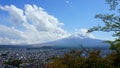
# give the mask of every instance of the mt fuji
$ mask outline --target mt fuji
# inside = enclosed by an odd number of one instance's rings
[[[81,31],[83,32],[76,32],[65,38],[54,41],[48,42],[47,43],[35,44],[35,46],[48,46],[58,48],[82,48],[80,47],[89,48],[105,48],[103,49],[107,48],[108,49],[110,45],[109,44],[104,42],[105,40],[96,39],[92,34],[88,33]]]

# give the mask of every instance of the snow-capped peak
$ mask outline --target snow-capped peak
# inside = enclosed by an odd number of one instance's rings
[[[74,38],[82,38],[80,39],[87,38],[94,38],[96,37],[92,34],[90,33],[87,33],[87,29],[78,29],[80,30],[77,30],[69,37]]]

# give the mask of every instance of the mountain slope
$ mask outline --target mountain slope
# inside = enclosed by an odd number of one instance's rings
[[[49,46],[57,48],[65,48],[63,47],[68,48],[82,48],[80,47],[89,48],[109,48],[109,44],[108,43],[104,43],[104,40],[100,40],[98,39],[92,38],[88,35],[79,33],[75,33],[70,36],[69,37],[54,41],[45,43],[37,44],[35,45],[38,46]]]

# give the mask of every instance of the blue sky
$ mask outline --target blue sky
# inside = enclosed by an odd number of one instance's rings
[[[50,15],[51,15],[58,19],[59,22],[64,23],[64,26],[59,27],[65,30],[65,31],[69,33],[73,33],[77,28],[78,30],[82,28],[83,29],[88,29],[94,26],[97,26],[99,24],[103,25],[103,24],[99,19],[95,19],[94,17],[96,14],[103,13],[103,14],[110,13],[109,8],[109,7],[105,2],[105,0],[1,0],[0,3],[1,6],[4,6],[9,5],[7,6],[13,5],[18,8],[23,10],[24,11],[25,11],[25,7],[23,7],[27,4],[32,5],[37,5],[35,6],[40,7],[44,9],[44,11]],[[10,18],[9,12],[5,10],[4,12],[4,10],[0,10],[0,24],[5,25],[5,26],[10,27],[12,26],[11,22],[9,18]],[[94,32],[92,33],[96,38],[101,39],[108,39],[113,40],[112,34],[107,32],[108,33],[102,32]],[[17,26],[18,29],[24,30],[25,29],[20,26]]]

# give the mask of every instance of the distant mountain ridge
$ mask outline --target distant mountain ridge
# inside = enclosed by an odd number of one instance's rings
[[[108,49],[110,45],[109,44],[104,42],[106,40],[101,40],[93,38],[90,37],[85,35],[86,34],[75,33],[77,34],[74,34],[68,37],[58,40],[50,42],[38,44],[33,45],[37,47],[42,46],[50,46],[54,48],[82,48],[80,47],[89,48],[107,48]]]
[[[0,48],[98,48],[107,49],[111,46],[107,43],[104,43],[105,40],[100,40],[92,37],[92,35],[85,33],[75,33],[71,35],[65,38],[64,38],[54,41],[44,43],[36,44],[22,45],[0,45]]]

